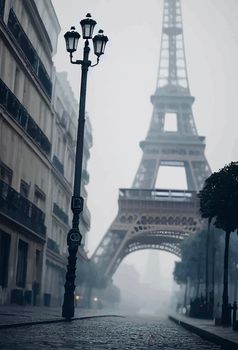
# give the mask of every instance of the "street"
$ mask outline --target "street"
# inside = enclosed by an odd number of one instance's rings
[[[182,350],[223,349],[222,347],[211,343],[188,331],[168,320],[169,319],[150,316],[147,317],[143,316],[125,317],[127,318],[117,317],[94,318],[66,323],[47,324],[32,326],[27,326],[16,328],[0,330],[0,349],[10,350],[15,349],[33,350],[36,349],[78,349],[83,350],[112,349],[165,349],[170,350],[175,349]]]

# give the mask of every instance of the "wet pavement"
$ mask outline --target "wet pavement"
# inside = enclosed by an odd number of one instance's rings
[[[182,350],[225,349],[220,346],[205,340],[165,318],[161,319],[157,317],[112,317],[94,318],[69,322],[50,324],[45,324],[0,330],[0,349],[10,350],[15,349],[29,350],[42,349],[88,350],[107,349],[121,349],[125,350],[146,349],[163,349],[170,350],[175,349]]]
[[[45,322],[53,320],[57,320],[62,321],[62,307],[55,308],[49,307],[30,306],[4,305],[6,306],[0,305],[0,328],[6,325],[10,325],[26,323],[37,322]],[[115,315],[115,310],[105,309],[101,310],[95,309],[89,309],[75,308],[75,318],[105,315]]]

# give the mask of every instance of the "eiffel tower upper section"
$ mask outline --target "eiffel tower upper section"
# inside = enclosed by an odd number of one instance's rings
[[[158,76],[155,93],[151,98],[153,106],[153,113],[146,139],[140,143],[143,152],[143,156],[133,183],[133,188],[155,188],[156,180],[160,166],[183,166],[185,170],[188,190],[196,191],[200,190],[203,185],[204,180],[210,175],[211,171],[208,163],[204,154],[205,146],[205,138],[198,135],[192,111],[192,105],[195,99],[190,94],[184,46],[183,29],[181,7],[181,0],[164,0],[163,22],[161,46]],[[176,125],[176,130],[172,131],[165,130],[166,118],[174,118]]]

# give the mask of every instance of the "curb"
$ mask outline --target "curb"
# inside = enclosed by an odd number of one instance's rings
[[[226,350],[237,350],[238,348],[238,347],[237,343],[227,339],[205,330],[180,320],[172,316],[168,316],[169,319],[177,324],[194,333],[205,339],[217,344],[218,345],[224,346]]]
[[[63,322],[68,323],[74,321],[92,319],[97,318],[116,317],[121,318],[125,318],[125,316],[109,314],[110,315],[100,315],[88,316],[76,317],[69,320],[63,319],[64,318],[60,319],[45,320],[39,321],[25,322],[9,324],[1,324],[0,326],[0,330],[3,329],[13,328],[26,326],[30,326],[42,324],[46,324],[61,323]]]

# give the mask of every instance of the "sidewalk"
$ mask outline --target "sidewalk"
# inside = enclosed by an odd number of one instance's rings
[[[212,320],[197,319],[183,316],[178,314],[169,315],[169,319],[179,324],[190,331],[195,333],[206,339],[223,346],[227,349],[238,349],[238,332],[233,331],[231,327],[226,328],[221,326],[215,326],[214,321]]]
[[[62,309],[60,308],[43,307],[21,306],[12,305],[6,306],[0,305],[0,329],[15,326],[42,323],[60,322],[64,320],[61,315]],[[111,310],[85,309],[77,308],[76,307],[74,319],[77,319],[91,317],[99,317],[111,315],[115,315],[115,313]]]

